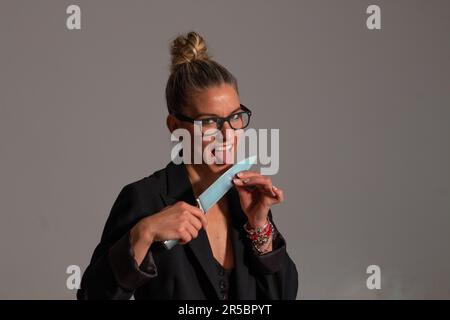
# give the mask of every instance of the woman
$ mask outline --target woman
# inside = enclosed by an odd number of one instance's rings
[[[274,225],[270,207],[284,200],[282,190],[273,186],[270,179],[252,171],[244,171],[233,179],[234,187],[204,215],[195,204],[195,199],[231,165],[229,160],[210,164],[169,163],[166,167],[145,178],[127,185],[122,189],[112,208],[100,241],[85,272],[77,295],[78,299],[129,299],[133,294],[136,299],[296,299],[298,284],[298,276],[296,266],[287,254],[285,240]],[[191,32],[184,36],[180,36],[173,41],[171,49],[172,59],[171,73],[166,88],[166,97],[169,113],[166,123],[170,131],[182,128],[194,134],[198,119],[204,125],[201,130],[214,129],[222,131],[243,129],[248,125],[251,114],[250,110],[240,104],[237,81],[229,71],[209,57],[203,38],[197,32]],[[230,151],[236,151],[238,140],[234,137],[213,150],[211,155],[219,159],[229,159]],[[168,251],[160,243],[170,239],[179,239],[180,244]],[[207,142],[202,142],[205,149]]]

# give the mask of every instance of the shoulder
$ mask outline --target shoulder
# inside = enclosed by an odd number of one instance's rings
[[[155,171],[148,176],[130,182],[123,187],[121,192],[128,193],[132,193],[145,195],[162,193],[166,190],[167,176],[167,167]]]
[[[166,168],[158,170],[146,177],[131,182],[122,187],[112,207],[103,232],[102,239],[113,237],[116,231],[118,236],[122,234],[129,228],[142,218],[151,214],[157,212],[163,208],[164,204],[160,195],[165,193],[167,176],[167,165]]]
[[[113,222],[118,219],[132,220],[146,213],[150,213],[159,210],[162,206],[161,194],[165,194],[167,174],[166,175],[167,166],[166,168],[158,170],[146,177],[131,182],[123,186],[118,195],[112,207],[109,220]]]

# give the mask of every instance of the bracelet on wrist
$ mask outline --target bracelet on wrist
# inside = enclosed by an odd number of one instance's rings
[[[273,224],[267,218],[267,223],[262,227],[254,228],[250,228],[247,222],[244,226],[245,231],[247,232],[247,236],[251,241],[254,248],[261,254],[268,251],[267,247],[264,251],[262,248],[266,246],[266,245],[272,237],[274,230]]]

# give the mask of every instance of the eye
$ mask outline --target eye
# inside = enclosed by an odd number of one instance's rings
[[[233,121],[240,120],[241,116],[241,115],[240,113],[236,113],[236,114],[231,115],[230,120]]]
[[[215,119],[213,118],[209,118],[205,119],[201,119],[202,123],[202,125],[212,125],[216,123]]]

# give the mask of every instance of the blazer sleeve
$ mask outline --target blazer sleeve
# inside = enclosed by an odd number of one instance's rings
[[[77,299],[81,300],[94,299],[130,299],[136,288],[144,284],[157,276],[157,269],[150,249],[139,267],[134,257],[134,253],[130,241],[130,230],[142,217],[142,212],[140,207],[139,194],[131,184],[126,186],[122,189],[114,203],[104,228],[100,242],[95,249],[89,265],[83,275],[80,288],[77,292]]]
[[[258,299],[283,300],[292,300],[296,299],[298,288],[298,272],[295,264],[289,256],[286,250],[286,242],[284,238],[277,228],[273,220],[271,211],[269,211],[269,218],[274,226],[275,230],[273,238],[273,250],[264,254],[257,253],[249,239],[247,242],[247,246],[249,253],[252,270],[257,274]]]

